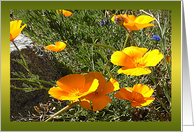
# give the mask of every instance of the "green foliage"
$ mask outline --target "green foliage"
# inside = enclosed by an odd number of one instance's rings
[[[38,75],[30,74],[29,73],[26,78],[26,75],[21,72],[17,73],[19,72],[12,72],[13,75],[19,78],[12,78],[9,80],[13,80],[22,81],[26,83],[23,83],[23,87],[21,88],[19,88],[15,86],[11,86],[11,88],[23,90],[26,92],[29,92],[41,89],[43,89],[50,90],[42,85],[43,83],[48,84],[52,86],[55,86],[55,84],[53,84],[53,83],[42,80],[40,80]]]
[[[128,76],[116,73],[120,67],[114,65],[110,62],[110,58],[115,49],[119,51],[123,50],[124,46],[134,46],[134,41],[126,36],[126,31],[120,26],[118,26],[111,21],[112,14],[126,13],[131,14],[132,13],[137,16],[144,14],[153,15],[157,20],[153,22],[155,26],[142,29],[132,32],[131,34],[136,41],[139,47],[149,48],[149,50],[158,49],[163,53],[164,57],[171,56],[171,11],[163,10],[153,10],[149,11],[129,10],[71,10],[73,16],[67,17],[62,14],[57,15],[56,10],[22,10],[18,11],[16,10],[12,13],[18,18],[28,25],[24,30],[25,34],[29,36],[35,43],[42,47],[52,44],[58,41],[67,41],[67,47],[61,52],[52,52],[52,55],[55,56],[57,61],[60,62],[61,66],[67,66],[74,73],[101,72],[107,80],[111,77],[105,66],[106,65],[120,85],[120,87],[133,87],[134,85],[139,83],[148,85],[155,90],[154,95],[156,99],[153,103],[148,106],[141,108],[133,108],[128,101],[117,99],[113,97],[114,93],[109,94],[112,100],[103,110],[95,112],[83,109],[81,106],[71,108],[60,117],[64,121],[116,121],[171,121],[171,64],[167,64],[166,59],[164,59],[155,67],[149,68],[153,71],[150,75],[140,76]],[[38,76],[32,75],[28,79],[21,73],[13,73],[24,81],[28,82],[29,84],[24,83],[24,90],[28,92],[42,88],[40,84],[46,82],[39,80]],[[110,26],[105,25],[100,26],[101,20],[104,19],[110,19]],[[152,39],[152,35],[160,35],[161,41],[157,42]],[[56,111],[61,109],[63,107],[58,104]],[[165,117],[160,118],[161,115],[165,115]],[[39,86],[38,88],[34,88],[34,86]]]

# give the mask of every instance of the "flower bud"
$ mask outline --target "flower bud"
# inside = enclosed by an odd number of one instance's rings
[[[118,25],[123,25],[124,21],[124,19],[120,17],[116,16],[114,16],[114,23]]]

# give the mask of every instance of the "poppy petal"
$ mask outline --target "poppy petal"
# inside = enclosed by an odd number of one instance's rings
[[[123,25],[130,31],[140,30],[133,24],[125,23],[124,23]]]
[[[144,63],[146,63],[146,66],[156,66],[163,58],[163,54],[159,52],[160,51],[156,49],[151,51],[150,51],[146,53],[142,59],[144,60]]]
[[[27,24],[24,24],[20,29],[21,31],[25,28]]]
[[[132,24],[132,26],[136,18],[134,15],[123,15],[124,17],[124,22],[130,24]]]
[[[114,15],[111,19],[111,21],[115,22],[114,21],[114,17],[117,15]]]
[[[61,13],[65,16],[69,17],[70,15],[71,17],[72,12],[65,10],[59,10],[60,12]],[[57,13],[58,14],[59,14],[58,10]]]
[[[57,50],[55,46],[56,45],[49,45],[45,47],[46,50],[57,51]]]
[[[22,21],[20,19],[19,21],[18,19],[17,24],[15,24],[15,29],[19,29],[21,25]]]
[[[55,46],[58,47],[58,52],[62,51],[66,46],[67,45],[63,42],[59,42],[61,41],[57,42],[56,41]]]
[[[96,79],[94,79],[93,82],[88,91],[85,92],[84,90],[84,93],[80,96],[85,96],[90,94],[96,91],[99,85],[99,81]],[[86,86],[85,89],[88,89]]]
[[[134,23],[143,24],[148,23],[156,19],[152,17],[147,15],[140,15],[142,16],[138,16],[134,22]]]
[[[72,13],[69,11],[64,11],[63,14],[64,15],[68,17],[71,16]]]
[[[91,108],[90,101],[85,99],[81,100],[81,106],[82,108],[92,110]]]
[[[25,26],[26,28],[26,24],[24,25],[20,28],[22,21],[20,20],[14,20],[16,21],[11,21],[10,24],[10,41],[14,40],[18,35],[19,37],[19,35],[23,29]]]
[[[105,87],[104,87],[102,92],[100,92],[100,94],[105,95],[110,93],[119,89],[119,85],[118,81],[112,78],[110,78],[110,80],[106,83]]]
[[[55,87],[51,88],[48,92],[51,96],[57,99],[62,100],[68,100],[73,98],[71,96],[69,99],[69,93],[64,91],[62,88],[58,87]]]
[[[114,52],[111,56],[111,62],[116,65],[123,66],[134,67],[134,63],[136,63],[131,59],[133,58],[131,58],[125,53],[121,51],[118,51]]]
[[[21,32],[21,30],[19,29],[15,29],[17,30],[12,30],[14,31],[10,32],[10,41],[11,41],[17,37],[17,35],[18,37]]]
[[[118,72],[119,73],[123,73],[124,74],[134,76],[132,75],[137,76],[148,74],[152,72],[151,71],[149,68],[138,68],[140,67],[135,68],[123,67],[119,69]]]
[[[59,79],[57,82],[58,87],[62,88],[63,90],[69,93],[71,93],[74,88],[80,89],[81,90],[85,90],[82,92],[88,91],[88,87],[87,89],[84,89],[85,83],[85,79],[84,75],[78,74],[70,74],[66,76]]]
[[[136,23],[135,26],[137,29],[140,29],[148,27],[154,26],[154,24],[148,24],[150,23],[142,24]]]
[[[107,106],[108,103],[112,101],[111,100],[110,97],[105,95],[106,96],[97,96],[97,97],[92,99],[93,109],[93,111],[98,111],[102,109],[106,106]]]
[[[66,46],[67,45],[63,42],[59,42],[61,41],[57,42],[56,41],[55,45],[49,45],[44,48],[47,50],[56,51],[57,52],[61,52]]]
[[[136,108],[139,107],[146,106],[152,103],[155,99],[154,97],[150,97],[148,98],[144,98],[146,99],[141,102],[132,102],[131,105]]]
[[[135,86],[134,84],[133,91],[140,93],[145,97],[149,97],[153,94],[154,90],[151,88],[145,85],[140,84],[136,84]]]
[[[103,89],[106,83],[106,80],[103,76],[101,72],[91,72],[89,73],[84,75],[86,79],[87,80],[91,78],[93,79],[97,79],[99,82],[98,91],[101,91],[102,89],[102,87]],[[91,81],[85,81],[89,83]]]
[[[123,52],[135,60],[142,58],[143,56],[148,50],[147,48],[141,48],[133,46],[125,48],[122,52]]]
[[[137,102],[136,101],[132,101],[131,103],[132,107],[139,108],[137,107],[142,107],[142,104],[146,103],[146,100],[142,100]]]
[[[56,13],[59,15],[59,13],[57,9]]]
[[[98,85],[98,80],[96,79],[95,78],[92,84],[88,90],[86,92],[84,88],[80,89],[80,87],[79,86],[75,87],[71,87],[73,86],[69,83],[70,87],[68,86],[63,85],[65,84],[61,85],[61,84],[59,85],[60,87],[56,87],[52,88],[49,90],[49,94],[55,98],[59,99],[60,100],[74,100],[72,101],[79,100],[82,96],[86,96],[86,95],[91,93],[95,91],[97,89]],[[77,85],[79,85],[78,83]],[[62,87],[60,86],[64,86]],[[68,88],[70,89],[67,89]]]
[[[132,91],[131,91],[127,88],[121,88],[114,96],[117,98],[127,100],[133,100],[132,95]]]

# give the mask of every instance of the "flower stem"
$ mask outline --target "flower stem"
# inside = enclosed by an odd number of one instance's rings
[[[124,44],[123,49],[125,48],[129,37],[129,35],[128,33]]]
[[[138,46],[137,42],[135,40],[126,27],[122,25],[129,35],[134,42],[136,47],[137,46]]]
[[[112,78],[114,79],[114,76],[106,65],[105,63],[105,66],[107,70],[111,77]]]
[[[49,118],[44,122],[47,122],[53,118],[53,117],[62,113],[66,111],[77,104],[81,103],[78,101],[76,101],[67,106],[62,109],[56,113],[54,114]]]
[[[24,58],[24,57],[21,52],[18,48],[14,41],[12,39],[11,43],[12,42],[18,51],[22,59],[25,66],[25,69],[31,74],[32,74],[28,67],[28,66]]]

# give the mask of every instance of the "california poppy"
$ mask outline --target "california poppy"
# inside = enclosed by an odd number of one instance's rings
[[[166,56],[166,60],[167,64],[171,63],[171,57],[170,56]],[[163,61],[162,64],[164,64]]]
[[[57,42],[56,41],[55,45],[49,45],[44,48],[47,50],[53,51],[60,52],[66,47],[66,44],[63,42],[59,42],[61,41]]]
[[[24,25],[20,28],[22,21],[20,20],[14,20],[16,21],[11,21],[10,24],[10,41],[13,41],[18,35],[19,37],[19,35],[23,29],[25,26],[26,28],[26,24]]]
[[[139,84],[137,84],[133,86],[133,88],[130,87],[122,88],[114,95],[116,98],[127,100],[131,101],[131,105],[134,107],[140,107],[149,105],[149,104],[155,100],[155,98],[153,97],[149,97],[153,94],[154,90],[151,88],[145,85]]]
[[[125,15],[127,14],[123,15],[122,14],[120,15],[114,15],[111,20],[117,24],[118,25],[122,25],[126,27],[129,31],[133,31],[148,27],[154,26],[155,25],[148,23],[154,20],[156,19],[152,17],[147,15],[143,15],[136,17],[133,15]]]
[[[118,73],[123,73],[127,75],[132,75],[139,76],[144,74],[148,74],[152,72],[151,71],[149,68],[146,67],[155,66],[163,59],[163,55],[157,49],[148,51],[148,49],[146,48],[141,48],[132,46],[126,48],[122,51],[117,51],[112,54],[111,58],[111,62],[116,65],[123,66],[125,67],[123,67],[118,70]]]
[[[57,81],[57,86],[59,87],[54,87],[49,90],[48,93],[53,97],[59,100],[65,100],[78,101],[81,97],[93,92],[96,91],[99,84],[98,80],[94,78],[89,76],[87,78],[85,75],[79,74],[70,74],[64,77],[63,77]]]
[[[170,63],[171,63],[171,57],[169,56],[166,57],[167,64]]]
[[[90,103],[92,102],[93,106],[93,111],[98,111],[102,109],[110,102],[111,102],[111,98],[106,94],[108,94],[119,89],[119,84],[116,80],[112,78],[106,83],[106,81],[102,74],[99,72],[92,72],[85,75],[86,78],[97,78],[95,79],[99,80],[99,85],[97,89],[93,92],[84,96],[83,96],[80,98],[81,102],[81,106],[86,109],[92,110],[91,107]]]
[[[61,13],[65,16],[69,17],[70,15],[71,17],[72,12],[65,10],[59,10],[60,12]],[[59,14],[58,10],[57,9],[57,14]]]

